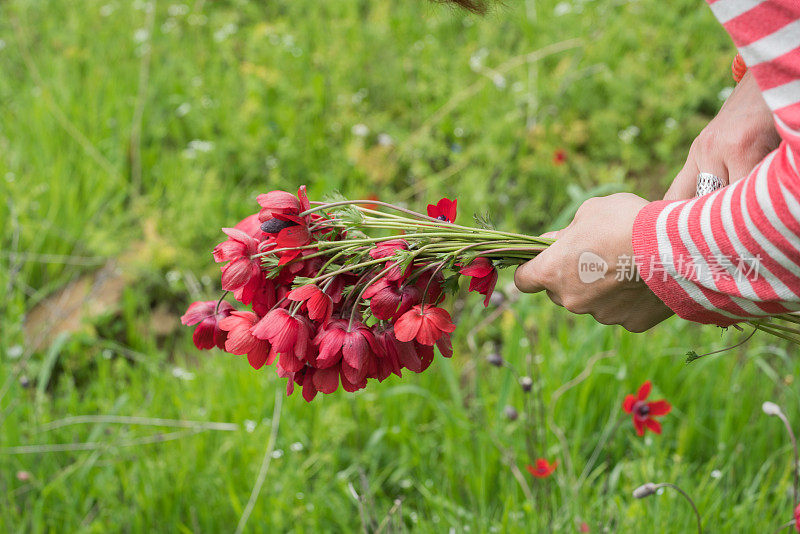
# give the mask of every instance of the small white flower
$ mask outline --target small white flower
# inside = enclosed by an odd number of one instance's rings
[[[635,137],[636,137],[640,134],[640,130],[636,125],[632,125],[619,132],[618,136],[620,140],[626,143],[631,143]]]
[[[297,492],[295,496],[296,498],[296,499],[300,500],[304,499],[304,493],[300,492]]]
[[[23,347],[20,345],[15,345],[7,348],[7,354],[9,358],[14,359],[21,357],[24,351]]]
[[[213,37],[216,42],[221,42],[237,32],[238,28],[236,24],[232,23],[228,23],[218,30],[214,32]]]
[[[101,16],[106,17],[110,16],[114,11],[115,10],[115,6],[111,4],[107,4],[102,6],[101,7],[99,11],[99,12]]]
[[[505,77],[499,74],[495,74],[492,78],[492,80],[495,86],[499,89],[505,89],[505,88],[507,84]]]
[[[248,419],[244,421],[245,428],[246,432],[251,433],[253,433],[256,427],[256,422]]]
[[[174,377],[185,381],[189,381],[195,379],[195,374],[180,367],[174,367],[171,372]]]
[[[169,15],[175,17],[185,15],[189,13],[189,7],[185,4],[174,4],[169,6],[167,11]]]
[[[360,123],[352,126],[351,130],[352,134],[358,137],[366,137],[369,133],[369,127],[364,124]]]
[[[463,137],[464,133],[464,132],[463,128],[459,127],[456,127],[453,132],[455,137]]]
[[[711,478],[716,479],[717,479],[721,478],[722,474],[721,470],[715,469],[710,473]]]
[[[782,412],[781,408],[777,404],[767,401],[762,404],[762,408],[763,412],[767,415],[774,416],[779,416]]]
[[[197,140],[193,140],[188,143],[188,148],[197,152],[201,152],[206,153],[212,151],[214,147],[214,143],[210,141]]]
[[[149,31],[144,28],[138,28],[134,33],[133,38],[135,42],[139,43],[143,43],[148,40],[149,36]]]
[[[382,146],[391,146],[395,143],[394,142],[393,138],[388,134],[384,133],[380,133],[377,138],[378,144]]]
[[[664,126],[666,130],[673,130],[677,127],[678,123],[677,122],[674,118],[670,117],[665,120],[665,122]]]
[[[273,451],[271,455],[273,459],[278,459],[282,457],[284,453],[283,450],[279,449],[277,449]]]
[[[573,11],[571,4],[567,2],[560,2],[555,6],[554,11],[554,16],[561,16],[565,15]]]
[[[188,103],[184,103],[180,104],[176,110],[176,114],[180,117],[182,117],[188,114],[191,110],[191,104],[187,102]]]
[[[290,450],[294,452],[298,452],[302,451],[304,447],[302,443],[300,442],[295,442],[290,445]]]

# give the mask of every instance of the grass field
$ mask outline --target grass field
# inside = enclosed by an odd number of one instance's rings
[[[0,5],[0,292],[0,532],[229,532],[248,514],[247,532],[578,532],[584,521],[592,532],[692,532],[695,519],[687,503],[672,490],[639,502],[630,493],[643,482],[675,482],[694,498],[708,532],[771,532],[792,518],[792,450],[781,422],[760,412],[763,400],[779,402],[791,420],[800,421],[796,349],[760,334],[741,348],[685,365],[685,351],[720,349],[743,335],[671,320],[638,336],[563,312],[541,296],[519,296],[509,286],[511,272],[501,279],[506,298],[484,310],[474,294],[448,303],[458,320],[453,360],[438,358],[424,374],[394,378],[354,395],[339,392],[306,404],[299,395],[283,398],[284,383],[270,369],[254,372],[242,358],[196,351],[178,318],[191,300],[217,298],[219,274],[209,255],[225,227],[256,210],[256,193],[306,184],[316,198],[336,189],[353,198],[374,194],[419,208],[443,196],[458,197],[461,214],[488,211],[499,228],[537,234],[566,222],[582,198],[628,189],[655,200],[680,168],[691,141],[716,112],[730,87],[731,42],[701,0],[516,0],[482,19],[419,0],[193,0],[184,4],[136,0],[8,0]],[[647,379],[674,407],[660,436],[637,438],[627,418],[589,464],[589,459],[622,414],[621,400]],[[544,412],[525,411],[530,399],[509,370],[489,366],[485,356],[496,350],[522,374],[537,372]],[[535,453],[560,462],[552,477],[540,480],[527,475],[528,442],[538,431],[546,441]],[[260,470],[267,468],[263,487],[246,507]],[[515,422],[504,415],[507,405],[523,413]],[[560,149],[567,155],[561,166],[552,157]]]

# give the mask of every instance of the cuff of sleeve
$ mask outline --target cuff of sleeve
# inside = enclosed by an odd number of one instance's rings
[[[665,265],[672,262],[671,251],[664,257],[660,254],[658,234],[660,229],[670,241],[681,239],[676,228],[673,232],[663,221],[661,229],[658,225],[658,217],[669,204],[682,201],[656,201],[648,204],[640,211],[635,220],[632,235],[632,243],[635,261],[640,276],[657,297],[682,319],[700,323],[722,326],[730,326],[738,321],[705,308],[694,299],[690,295],[673,276],[665,271]],[[699,292],[703,291],[698,287],[694,287]],[[688,280],[689,285],[694,283]]]

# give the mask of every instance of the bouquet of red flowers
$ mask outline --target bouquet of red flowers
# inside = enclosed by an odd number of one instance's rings
[[[192,339],[199,349],[219,348],[236,355],[245,355],[255,370],[274,363],[279,376],[288,378],[287,393],[291,394],[296,384],[302,387],[302,396],[309,402],[318,392],[333,393],[340,385],[348,392],[366,387],[368,379],[382,380],[405,369],[419,373],[428,368],[434,357],[434,345],[445,358],[452,355],[450,335],[456,328],[449,313],[441,306],[446,294],[456,292],[460,276],[469,277],[469,290],[483,294],[487,306],[497,280],[497,268],[522,263],[544,250],[552,240],[499,231],[482,221],[480,229],[455,224],[457,201],[443,198],[435,205],[427,205],[427,215],[375,200],[332,199],[326,202],[309,202],[303,185],[296,195],[278,190],[257,196],[261,211],[222,231],[229,237],[213,249],[213,258],[222,265],[222,288],[226,292],[219,301],[194,302],[182,318],[183,325],[197,325]],[[238,309],[223,299],[228,293],[251,310]]]

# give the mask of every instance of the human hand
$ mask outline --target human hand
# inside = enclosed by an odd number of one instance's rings
[[[765,156],[779,145],[780,139],[775,127],[772,114],[765,102],[754,77],[748,71],[734,90],[712,121],[704,128],[691,145],[686,163],[671,185],[664,197],[667,200],[689,199],[695,196],[697,175],[701,172],[708,172],[720,178],[726,185],[744,178]]]
[[[592,198],[583,203],[568,227],[557,232],[548,233],[543,237],[555,237],[556,241],[534,259],[520,266],[515,273],[515,283],[522,292],[532,293],[544,290],[553,302],[576,314],[590,314],[599,322],[605,324],[619,324],[632,332],[642,332],[672,315],[672,311],[655,295],[638,275],[633,260],[632,233],[634,220],[639,212],[648,202],[640,197],[626,192],[608,196]],[[593,263],[602,267],[603,261],[608,268],[601,273],[586,266]],[[616,276],[624,269],[627,276]]]

